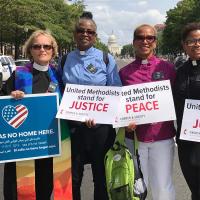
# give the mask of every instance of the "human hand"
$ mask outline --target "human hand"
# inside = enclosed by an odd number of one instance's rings
[[[11,92],[11,96],[16,99],[22,99],[24,96],[24,92],[19,90],[16,90]]]
[[[96,124],[94,120],[95,119],[89,119],[85,121],[86,126],[89,128],[91,128],[95,126]]]
[[[136,127],[136,126],[135,122],[133,122],[129,123],[129,124],[126,128],[125,126],[125,130],[128,132],[132,132],[135,131]]]

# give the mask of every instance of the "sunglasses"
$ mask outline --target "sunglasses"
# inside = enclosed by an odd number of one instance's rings
[[[200,44],[200,38],[196,39],[192,38],[194,39],[189,39],[185,41],[185,44],[190,47],[193,46],[195,46],[197,43]]]
[[[76,33],[81,34],[85,34],[86,33],[88,35],[92,36],[96,35],[96,32],[91,30],[83,29],[76,29]]]
[[[142,41],[142,42],[146,40],[148,43],[152,43],[156,40],[156,36],[151,35],[145,36],[140,35],[136,35],[134,38],[134,40],[141,41]]]
[[[51,50],[53,48],[52,45],[45,44],[43,45],[38,44],[34,44],[30,47],[35,50],[40,50],[42,48],[45,50]]]

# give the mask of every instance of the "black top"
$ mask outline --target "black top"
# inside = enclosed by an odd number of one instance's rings
[[[32,92],[33,94],[40,93],[46,93],[48,89],[50,82],[50,78],[48,72],[49,71],[39,71],[33,68],[32,75],[33,73],[33,79]],[[8,95],[13,91],[15,90],[15,71],[11,76],[6,82],[3,86],[1,93],[1,95]]]
[[[184,63],[182,67],[177,70],[177,73],[174,86],[174,101],[176,110],[177,122],[177,138],[179,138],[180,134],[182,120],[183,114],[184,109],[185,99],[193,99],[200,100],[200,63],[199,61],[197,66],[193,66],[191,60],[188,60],[188,61]]]

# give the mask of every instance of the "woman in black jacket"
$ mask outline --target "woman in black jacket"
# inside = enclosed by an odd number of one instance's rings
[[[174,95],[174,100],[176,109],[177,119],[177,136],[178,152],[180,164],[183,174],[190,189],[192,194],[192,200],[200,200],[200,143],[198,142],[182,140],[179,138],[180,136],[181,127],[184,109],[185,99],[191,99],[200,100],[200,23],[191,23],[186,25],[182,33],[182,42],[183,48],[188,56],[189,56],[189,60],[184,63],[182,67],[178,69],[176,78],[175,82]]]

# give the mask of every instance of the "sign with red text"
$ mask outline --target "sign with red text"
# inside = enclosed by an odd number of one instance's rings
[[[170,81],[166,80],[164,81],[159,81],[147,83],[132,85],[123,87],[121,94],[120,102],[118,106],[118,112],[116,116],[115,115],[114,127],[120,127],[127,126],[130,122],[134,122],[138,125],[139,124],[143,124],[160,122],[165,121],[175,120],[176,118],[173,99],[172,95]]]
[[[181,131],[180,135],[180,139],[185,140],[191,141],[200,142],[200,100],[196,100],[186,99],[185,102],[184,112],[183,115]]]
[[[117,114],[117,110],[120,99],[121,87],[105,86],[90,86],[84,85],[66,84],[65,90],[63,96],[58,112],[56,116],[58,118],[79,121],[83,122],[88,119],[94,119],[95,123],[108,124],[113,124],[113,119]]]

